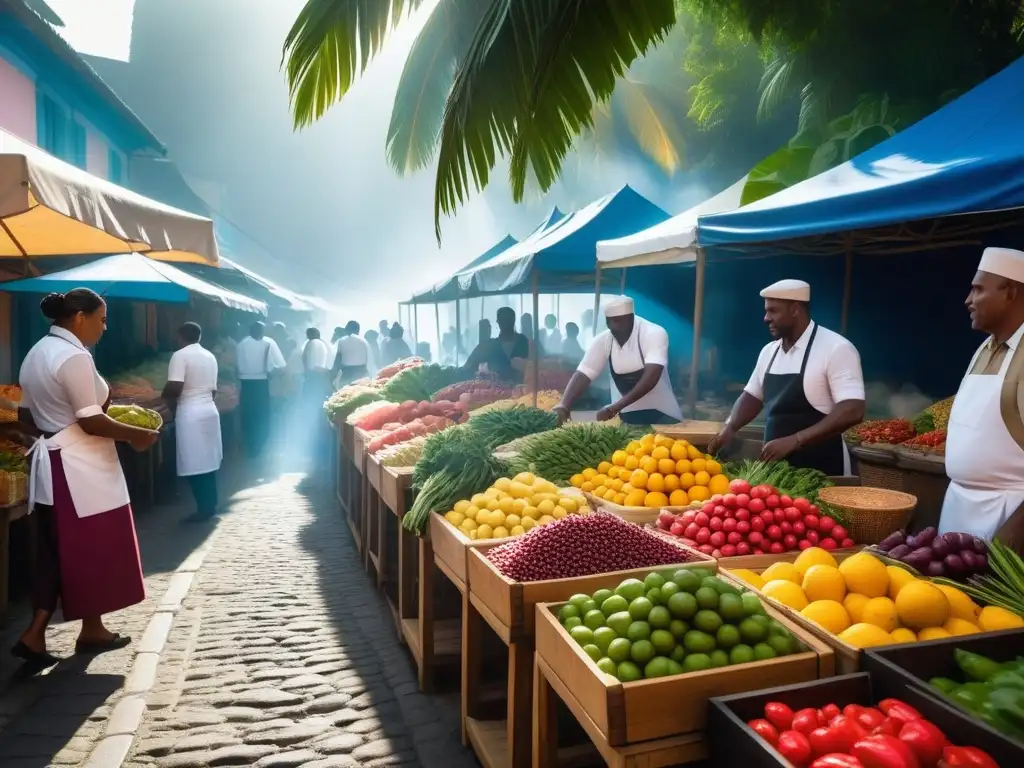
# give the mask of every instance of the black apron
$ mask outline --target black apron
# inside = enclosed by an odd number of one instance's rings
[[[811,405],[805,396],[804,379],[808,358],[819,327],[815,324],[806,349],[799,373],[789,374],[775,374],[769,373],[781,346],[777,347],[769,363],[762,386],[766,413],[765,442],[791,436],[820,422],[826,416]],[[814,468],[830,476],[844,475],[844,446],[842,436],[838,435],[822,442],[799,448],[785,459],[796,468]]]
[[[638,348],[641,360],[641,368],[635,372],[619,373],[614,369],[611,351],[608,357],[608,368],[613,382],[621,397],[632,391],[639,383],[643,375],[645,367],[645,359],[640,339],[638,334]],[[619,414],[621,421],[626,424],[638,425],[675,424],[679,419],[675,419],[656,409],[644,409],[640,410],[624,411]],[[639,327],[635,327],[635,332],[639,334]],[[616,343],[613,337],[612,344]]]

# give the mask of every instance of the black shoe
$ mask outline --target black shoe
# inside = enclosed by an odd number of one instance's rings
[[[184,522],[189,524],[210,522],[216,519],[216,511],[212,512],[197,512],[185,518]]]
[[[113,636],[109,640],[97,642],[77,640],[75,647],[76,654],[85,655],[98,655],[106,652],[123,648],[130,644],[132,637],[113,632]]]
[[[45,651],[41,652],[34,651],[19,640],[11,649],[11,654],[15,657],[23,660],[29,665],[42,669],[57,665],[62,660]]]

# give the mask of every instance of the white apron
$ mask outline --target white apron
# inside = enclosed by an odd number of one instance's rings
[[[947,474],[951,481],[945,497],[940,520],[940,533],[961,531],[991,541],[1001,527],[1024,502],[1024,450],[1013,439],[1006,427],[1000,412],[1000,393],[1012,355],[1006,355],[999,373],[994,375],[968,374],[963,380],[955,398],[948,425],[945,464]]]
[[[177,475],[182,477],[206,474],[219,470],[223,456],[220,415],[217,409],[211,392],[197,392],[193,393],[183,393],[179,400],[175,416]]]

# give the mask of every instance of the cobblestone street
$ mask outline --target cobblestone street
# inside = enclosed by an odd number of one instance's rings
[[[293,473],[265,483],[243,484],[216,527],[139,526],[145,559],[148,535],[163,539],[155,547],[176,550],[166,570],[149,577],[150,598],[111,623],[134,634],[132,649],[97,658],[86,667],[61,667],[45,677],[11,686],[2,701],[10,719],[0,734],[0,764],[7,768],[77,765],[116,768],[131,743],[125,764],[134,768],[196,768],[226,765],[320,768],[397,765],[475,765],[475,760],[459,742],[457,695],[427,697],[419,693],[410,659],[398,640],[391,615],[362,569],[328,489]],[[73,626],[54,629],[53,649],[63,650],[72,643]],[[188,558],[202,562],[193,575],[188,573]],[[178,536],[190,536],[185,554]]]

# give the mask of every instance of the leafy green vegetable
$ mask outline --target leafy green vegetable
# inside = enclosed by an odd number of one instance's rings
[[[554,429],[558,421],[556,414],[524,405],[517,405],[510,408],[493,410],[471,417],[468,423],[469,428],[478,434],[492,450],[513,440],[529,435]]]
[[[600,462],[609,460],[615,451],[625,448],[631,440],[641,437],[647,431],[624,425],[610,425],[594,423],[574,423],[537,435],[521,448],[520,452],[509,463],[509,471],[513,474],[532,472],[557,485],[567,485],[571,477],[589,467],[596,467]]]
[[[1024,618],[1024,560],[1011,549],[996,539],[992,541],[988,552],[989,574],[971,576],[966,584],[961,584],[945,578],[934,578],[935,582],[958,588],[984,604],[999,606]]]
[[[391,378],[381,389],[381,396],[388,401],[399,403],[411,400],[418,402],[430,400],[434,393],[460,380],[459,369],[434,363],[408,368],[401,371]]]

